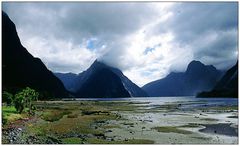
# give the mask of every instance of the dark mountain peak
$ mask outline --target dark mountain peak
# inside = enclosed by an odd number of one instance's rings
[[[10,19],[6,12],[2,11],[2,19],[8,19],[8,21],[13,23]]]
[[[143,86],[143,89],[151,96],[177,96],[194,95],[198,92],[204,89],[207,90],[211,89],[216,83],[220,77],[221,73],[221,72],[217,70],[214,66],[210,65],[205,65],[199,61],[194,60],[189,63],[186,72],[179,72],[181,73],[172,72],[164,78],[159,80],[154,81]]]
[[[94,65],[101,64],[101,62],[96,59],[92,64],[92,65],[96,64]]]
[[[3,10],[2,13],[2,28],[6,29],[4,30],[3,31],[11,33],[11,35],[14,35],[12,34],[17,35],[16,29],[15,25],[9,17]],[[16,37],[18,36],[14,36]]]
[[[2,11],[2,15],[3,19],[7,19],[7,18],[11,21],[6,12]]]
[[[103,69],[108,69],[110,71],[115,72],[113,73],[120,75],[121,76],[124,74],[121,72],[122,71],[117,68],[110,66],[103,62],[96,59],[93,63],[88,69],[89,71],[96,72]]]
[[[68,94],[60,80],[54,76],[52,72],[48,70],[41,60],[39,58],[35,58],[28,52],[26,48],[23,47],[18,36],[16,28],[14,23],[10,19],[6,13],[2,11],[2,67],[3,65],[2,72],[2,81],[3,89],[14,93],[23,88],[27,87],[27,86],[37,90],[43,94],[42,98],[57,97],[67,96]]]
[[[189,66],[194,65],[205,65],[201,62],[196,60],[194,60],[190,62],[189,65]]]
[[[205,67],[205,66],[202,62],[194,60],[190,62],[187,68],[187,71],[185,72],[193,71],[191,70],[201,69]]]
[[[195,76],[202,75],[207,74],[205,73],[215,74],[219,74],[219,71],[212,65],[206,65],[199,61],[193,60],[193,61],[189,63],[188,68],[187,66],[186,74],[190,75],[190,74]]]
[[[109,66],[102,62],[96,59],[92,64],[90,67],[90,69],[98,69],[109,68]]]
[[[119,69],[109,66],[103,62],[96,59],[89,68],[76,76],[69,76],[69,74],[54,74],[60,79],[61,79],[65,86],[69,91],[74,92],[77,97],[144,97],[148,95],[140,88],[135,84],[128,79]]]

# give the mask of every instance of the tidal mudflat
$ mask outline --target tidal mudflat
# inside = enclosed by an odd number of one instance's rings
[[[144,98],[144,100],[133,99],[129,100],[104,100],[98,101],[94,100],[58,101],[39,101],[35,103],[37,110],[35,115],[30,117],[25,115],[19,115],[13,112],[4,110],[4,107],[2,112],[10,112],[7,114],[14,114],[19,116],[15,119],[10,119],[3,125],[2,132],[2,143],[29,144],[238,144],[238,103],[237,99],[224,101],[224,99],[212,100],[186,98],[183,100],[171,100],[167,101],[155,99],[153,100]]]

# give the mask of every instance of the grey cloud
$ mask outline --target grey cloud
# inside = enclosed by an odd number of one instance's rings
[[[8,2],[3,4],[3,10],[7,11],[17,25],[24,24],[26,25],[21,25],[21,27],[27,27],[27,30],[35,32],[36,35],[55,35],[55,37],[61,37],[64,39],[70,39],[75,40],[78,42],[84,38],[95,37],[99,37],[104,39],[108,39],[117,38],[121,36],[127,35],[135,31],[143,24],[147,21],[151,21],[154,17],[156,12],[143,3],[88,3],[84,2],[60,3],[49,3],[51,2],[43,3],[16,3]]]
[[[129,40],[124,40],[128,37],[151,22],[156,22],[160,16],[165,15],[167,13],[151,7],[155,4],[149,5],[151,3],[137,3],[129,2],[125,3],[105,2],[32,2],[3,2],[2,7],[7,13],[16,25],[18,30],[26,40],[36,37],[46,39],[51,47],[45,49],[52,49],[47,52],[61,52],[66,48],[57,48],[62,46],[57,44],[60,42],[70,42],[72,45],[72,50],[78,49],[81,54],[81,47],[89,40],[96,38],[95,47],[88,50],[101,60],[111,65],[119,68],[123,70],[127,70],[131,68],[143,68],[147,66],[132,61],[130,56],[126,54],[128,52]],[[170,65],[170,70],[182,70],[191,59],[199,60],[206,64],[212,64],[221,69],[226,69],[236,62],[238,51],[238,2],[187,2],[181,3],[177,2],[172,6],[165,10],[174,14],[170,18],[144,30],[146,41],[153,36],[164,35],[164,33],[171,32],[173,35],[173,40],[169,43],[178,47],[169,49],[176,54],[177,51],[182,52],[189,49],[193,58],[190,57],[185,60],[180,60],[177,58],[164,68],[166,71]],[[45,57],[41,58],[51,70],[58,71],[69,72],[67,71],[78,72],[84,70],[83,64],[87,59],[88,62],[95,60],[87,58],[83,61],[84,53],[76,63],[68,60],[64,65],[63,60],[57,58],[50,60],[47,53]],[[156,65],[161,60],[168,60],[159,53],[151,63]],[[159,46],[146,46],[150,48],[162,47],[161,43]],[[155,72],[166,72],[158,68]],[[143,74],[148,74],[152,74],[143,70]],[[211,38],[213,34],[217,34],[214,39]],[[107,47],[102,50],[100,49],[103,45]],[[50,42],[52,40],[55,42]]]
[[[79,71],[79,64],[61,64],[58,62],[45,62],[45,65],[46,63],[49,69],[54,69],[54,72],[65,72],[65,73],[69,72],[78,73]]]
[[[199,3],[195,2],[197,3],[184,3],[178,4],[172,8],[174,17],[174,19],[170,19],[170,21],[168,21],[166,25],[169,27],[176,33],[177,39],[187,43],[189,42],[196,37],[198,37],[202,34],[207,31],[212,30],[219,31],[217,30],[225,31],[230,29],[235,28],[238,26],[238,4],[236,3],[217,3],[203,2]]]
[[[231,30],[233,31],[226,32],[222,32],[218,33],[216,40],[215,40],[209,44],[205,45],[203,48],[199,48],[198,52],[195,54],[197,54],[196,57],[200,58],[203,56],[208,55],[217,58],[219,57],[220,58],[222,57],[229,58],[237,57],[233,54],[237,52],[237,41],[238,35],[237,30]],[[204,43],[203,41],[202,43]]]
[[[124,41],[124,38],[130,34],[135,32],[144,24],[153,21],[158,12],[151,8],[145,3],[101,3],[71,2],[73,3],[61,2],[53,3],[49,2],[19,3],[5,2],[3,5],[3,10],[7,12],[20,30],[24,30],[24,33],[30,38],[36,36],[47,39],[56,38],[71,42],[77,46],[81,45],[85,41],[94,37],[98,39],[98,44],[106,45],[109,52],[100,58],[105,61],[122,69],[126,68],[126,64],[121,64],[121,58],[127,48],[124,44],[118,42]],[[53,67],[57,65],[52,65]]]
[[[238,2],[195,2],[191,3],[188,2],[184,3],[178,3],[171,8],[173,15],[168,21],[161,23],[154,28],[155,31],[151,33],[159,33],[172,32],[174,35],[174,41],[179,43],[182,46],[187,46],[192,48],[194,54],[194,59],[199,60],[208,64],[213,63],[203,60],[208,57],[214,59],[220,58],[228,62],[230,61],[233,65],[235,61],[236,63],[238,48],[238,36],[237,38],[238,30]],[[212,33],[218,33],[217,38],[213,41],[209,41]],[[224,65],[220,65],[216,61],[214,65],[221,67],[227,67]],[[205,41],[202,41],[202,38],[205,38]],[[205,44],[203,48],[203,44]]]

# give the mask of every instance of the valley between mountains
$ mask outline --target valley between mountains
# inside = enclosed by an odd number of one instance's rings
[[[58,73],[50,71],[40,59],[32,56],[22,44],[18,35],[15,25],[5,12],[2,12],[2,114],[2,143],[5,144],[238,144],[238,61],[230,68],[226,70],[219,70],[212,65],[206,65],[199,61],[194,60],[189,63],[185,72],[172,72],[162,79],[157,79],[141,87],[134,83],[117,68],[99,60],[95,60],[89,68],[79,74],[69,73]]]

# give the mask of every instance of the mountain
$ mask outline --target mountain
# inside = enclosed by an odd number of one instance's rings
[[[220,78],[222,73],[215,68],[214,66],[210,65],[205,65],[199,61],[195,61],[190,62],[185,72],[181,72],[177,73],[173,72],[169,74],[169,75],[162,79],[151,82],[143,86],[142,89],[147,92],[149,96],[193,96],[197,94],[199,92],[204,90],[208,90],[212,88]]]
[[[22,45],[18,36],[15,25],[10,19],[5,12],[2,12],[2,80],[3,90],[8,90],[15,92],[19,90],[28,86],[29,87],[38,90],[46,98],[50,96],[59,97],[67,96],[68,94],[63,85],[61,81],[56,77],[55,77],[51,71],[49,71],[39,58],[33,57]]]
[[[221,79],[211,91],[206,91],[202,92],[197,95],[199,97],[238,97],[238,61],[236,64],[227,71]]]
[[[71,89],[72,92],[75,92],[75,96],[78,97],[93,97],[97,98],[106,97],[144,97],[148,95],[140,88],[126,77],[119,69],[111,67],[103,63],[96,60],[87,70],[77,75],[77,79],[71,75],[71,77],[67,77],[67,74],[61,74],[64,75],[60,77],[59,74],[57,75],[62,81],[67,89]],[[70,82],[71,86],[68,86]],[[64,80],[67,78],[69,80]],[[74,84],[74,88],[72,88],[73,86]]]
[[[74,91],[75,87],[75,80],[77,79],[78,75],[73,73],[54,73],[55,76],[61,80],[64,85],[65,88],[69,91],[74,92],[75,90]]]

